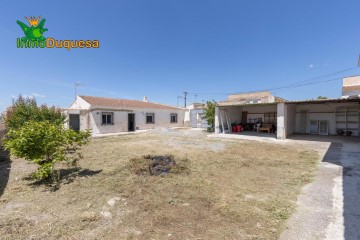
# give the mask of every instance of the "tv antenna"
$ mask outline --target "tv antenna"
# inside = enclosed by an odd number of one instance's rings
[[[77,88],[81,86],[85,86],[79,82],[75,82],[75,86],[74,84],[75,90],[75,101],[77,97]]]

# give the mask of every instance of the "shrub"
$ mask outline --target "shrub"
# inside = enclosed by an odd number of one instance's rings
[[[80,147],[89,141],[90,133],[88,132],[76,132],[70,129],[65,129],[63,125],[54,123],[47,120],[45,121],[39,121],[29,120],[31,121],[24,122],[21,127],[15,128],[9,128],[4,144],[5,149],[10,151],[11,154],[37,164],[40,166],[33,176],[40,180],[48,178],[53,174],[54,167],[57,162],[66,162],[71,165],[76,165],[77,160],[82,157],[78,151]]]
[[[60,108],[50,107],[45,106],[47,105],[38,106],[36,100],[37,99],[27,97],[25,98],[20,95],[17,100],[13,100],[12,106],[8,108],[6,112],[5,123],[7,129],[17,129],[29,121],[38,121],[36,122],[44,121],[48,121],[54,124],[63,124],[65,120],[65,116],[61,112]]]
[[[215,125],[215,108],[217,104],[214,100],[210,101],[207,101],[206,105],[204,109],[204,117],[203,115],[202,119],[206,119],[209,126],[210,126],[210,130],[213,130]],[[208,130],[209,132],[209,127]]]

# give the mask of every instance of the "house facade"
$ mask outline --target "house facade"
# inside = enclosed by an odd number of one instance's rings
[[[146,96],[143,101],[87,96],[77,96],[76,100],[66,112],[68,126],[75,130],[90,130],[92,135],[133,131],[160,128],[183,127],[184,123],[185,109],[165,105],[156,103],[148,102]]]
[[[342,94],[342,98],[360,97],[360,76],[354,76],[352,77],[348,77],[343,79]]]

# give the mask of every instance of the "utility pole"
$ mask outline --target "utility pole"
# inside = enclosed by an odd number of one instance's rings
[[[187,96],[188,92],[183,92],[184,94],[184,106],[186,109],[187,103],[187,101],[186,103],[187,99]]]
[[[195,96],[195,98],[194,102],[196,103],[197,98],[198,94],[193,95]]]
[[[177,96],[177,107],[179,107],[179,99],[184,97],[180,96]]]

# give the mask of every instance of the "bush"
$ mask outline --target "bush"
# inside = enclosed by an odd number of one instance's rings
[[[210,129],[214,129],[215,125],[215,109],[217,105],[217,103],[213,100],[211,101],[207,101],[207,103],[204,109],[204,117],[203,115],[202,119],[206,119],[208,124],[210,127]],[[209,127],[208,130],[209,132]]]
[[[5,149],[10,151],[11,154],[37,164],[39,165],[38,171],[34,173],[34,177],[41,180],[52,176],[55,164],[62,161],[72,165],[76,165],[77,160],[82,157],[78,151],[80,147],[89,141],[90,133],[88,132],[76,132],[70,129],[65,129],[63,125],[54,123],[47,120],[45,121],[36,121],[32,120],[22,123],[21,127],[10,128],[7,133],[7,137],[4,142]]]
[[[12,106],[8,108],[6,112],[5,123],[7,129],[17,129],[29,121],[38,121],[36,122],[44,121],[48,121],[54,124],[63,124],[65,120],[65,116],[61,112],[60,108],[50,107],[45,106],[47,105],[38,106],[35,98],[25,98],[20,95],[17,100],[13,100]]]

